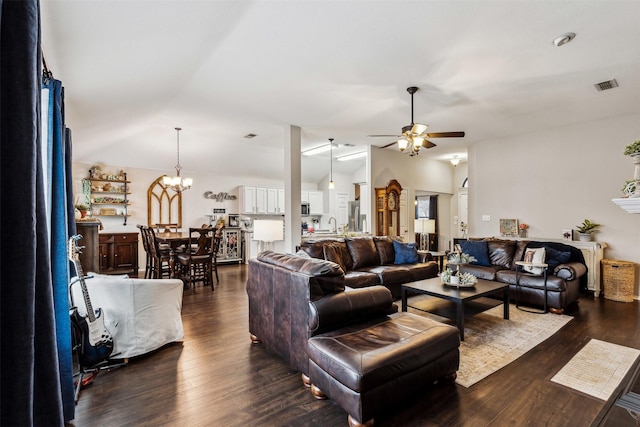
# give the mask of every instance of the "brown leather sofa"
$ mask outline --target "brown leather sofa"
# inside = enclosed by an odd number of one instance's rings
[[[544,307],[546,294],[546,302],[548,310],[561,315],[567,306],[575,302],[579,299],[581,287],[586,287],[586,275],[587,269],[582,252],[578,249],[572,246],[557,242],[549,242],[522,240],[512,240],[493,238],[471,238],[469,242],[486,242],[488,257],[488,265],[474,265],[470,264],[460,266],[460,271],[470,273],[481,279],[497,281],[510,284],[510,300],[517,300],[519,304],[535,307]],[[525,252],[528,248],[542,248],[546,248],[547,256],[545,262],[549,264],[546,277],[546,292],[544,287],[545,277],[541,274],[531,274],[523,271],[515,262],[522,260]]]
[[[250,260],[247,287],[249,306],[249,329],[252,342],[261,343],[282,358],[288,365],[301,372],[303,381],[317,398],[331,398],[349,414],[349,424],[355,425],[370,421],[381,411],[388,411],[435,381],[450,383],[455,379],[459,363],[459,333],[457,328],[410,313],[399,313],[389,290],[383,286],[375,285],[359,289],[345,290],[345,275],[339,264],[320,259],[283,254],[267,251]]]
[[[393,240],[385,236],[377,236],[375,237],[358,237],[339,239],[328,239],[306,240],[301,243],[300,249],[313,258],[329,260],[340,265],[345,274],[345,285],[350,288],[359,288],[376,285],[383,285],[390,290],[394,299],[400,299],[402,284],[414,281],[436,277],[438,273],[438,266],[428,253],[421,253],[418,262],[406,264],[395,264],[396,256]]]

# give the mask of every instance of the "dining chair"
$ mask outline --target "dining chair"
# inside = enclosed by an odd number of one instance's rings
[[[157,233],[158,232],[178,232],[178,224],[176,223],[158,223],[160,224],[155,224]]]
[[[178,269],[183,280],[187,282],[195,288],[195,282],[202,281],[204,286],[210,286],[214,291],[213,272],[215,263],[214,258],[218,258],[215,255],[215,229],[210,227],[202,228],[195,228],[189,227],[189,243],[187,247],[187,251],[177,254],[176,258],[179,265]],[[217,268],[216,270],[216,280],[217,278]]]
[[[156,237],[153,227],[146,227],[146,232],[148,236],[148,244],[152,260],[151,270],[152,270],[151,278],[171,278],[171,269],[170,265],[171,257],[171,248],[163,244],[162,247]]]
[[[146,259],[145,272],[144,278],[147,279],[151,278],[152,273],[153,269],[152,265],[153,261],[149,247],[149,242],[147,230],[145,228],[149,227],[141,224],[137,224],[136,227],[140,230],[143,247],[146,255]]]
[[[214,234],[214,245],[213,252],[212,269],[215,274],[216,278],[216,282],[219,283],[218,271],[217,266],[217,258],[221,247],[223,235],[223,226],[216,226]],[[213,290],[213,283],[212,288]]]

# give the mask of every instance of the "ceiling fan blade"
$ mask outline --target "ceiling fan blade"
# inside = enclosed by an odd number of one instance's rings
[[[368,137],[384,137],[388,138],[399,137],[402,135],[389,135],[378,134],[374,135],[365,135]]]
[[[379,147],[379,149],[383,149],[391,146],[398,143],[396,142],[398,141],[394,141],[394,142],[387,144],[383,146]]]
[[[430,141],[425,139],[423,143],[423,148],[427,149],[431,148],[436,147],[436,144]]]
[[[432,138],[439,138],[458,137],[463,137],[465,136],[465,132],[439,132],[437,133],[426,133],[427,137]]]

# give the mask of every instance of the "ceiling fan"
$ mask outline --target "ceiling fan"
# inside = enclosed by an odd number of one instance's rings
[[[411,124],[402,128],[402,135],[367,135],[370,137],[399,137],[398,140],[378,148],[382,149],[389,147],[397,143],[401,152],[406,152],[411,156],[418,155],[421,148],[432,148],[437,145],[426,139],[429,138],[465,137],[465,132],[449,132],[427,133],[428,125],[418,123],[414,123],[413,100],[413,95],[418,91],[418,87],[412,87],[407,88],[407,92],[411,95]]]

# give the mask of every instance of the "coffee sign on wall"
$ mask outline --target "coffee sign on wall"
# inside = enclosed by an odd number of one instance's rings
[[[203,194],[205,198],[214,200],[218,202],[221,202],[229,200],[235,200],[238,198],[234,195],[230,194],[226,192],[223,192],[215,193],[211,191],[208,191]]]

